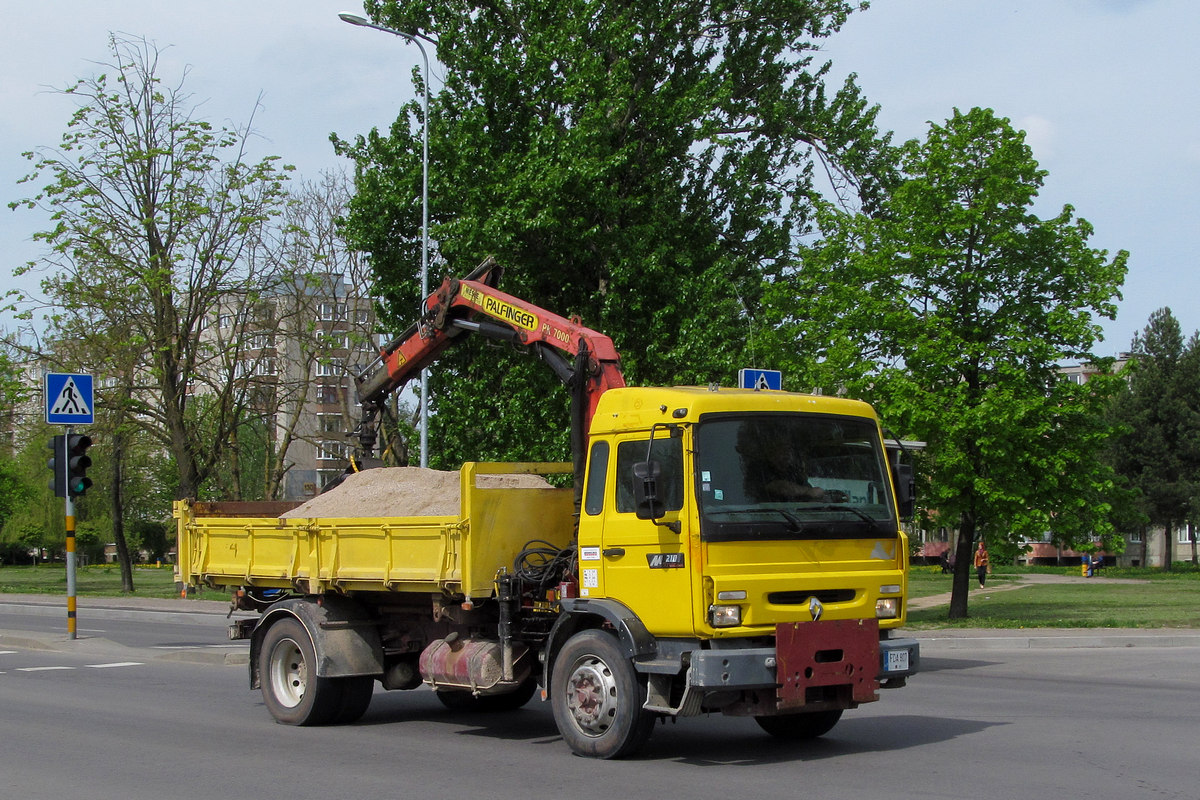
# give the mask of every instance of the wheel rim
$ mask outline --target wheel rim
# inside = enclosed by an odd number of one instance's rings
[[[271,653],[269,678],[274,696],[283,705],[290,708],[298,706],[304,696],[308,681],[306,660],[298,644],[290,639],[283,639],[276,644]]]
[[[604,661],[593,655],[587,655],[577,660],[566,683],[567,707],[575,724],[584,734],[594,737],[600,736],[607,732],[615,721],[620,700],[616,679],[612,671]]]

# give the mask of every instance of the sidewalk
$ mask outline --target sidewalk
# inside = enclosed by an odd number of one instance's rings
[[[1084,629],[1049,628],[1025,629],[956,629],[905,631],[901,634],[921,641],[923,655],[945,652],[960,654],[965,651],[1061,649],[1159,647],[1200,647],[1200,631],[1181,629],[1122,629],[1106,628]]]
[[[64,631],[56,633],[42,633],[23,630],[8,630],[4,624],[5,612],[16,612],[44,617],[59,617],[65,629],[67,612],[65,595],[0,593],[0,647],[18,647],[23,649],[98,654],[120,653],[122,657],[153,658],[157,660],[194,662],[221,665],[244,665],[249,654],[201,647],[160,652],[141,650],[120,644],[101,635],[85,634],[71,640]],[[77,615],[82,625],[94,625],[97,618],[150,621],[177,624],[205,625],[219,632],[230,610],[230,603],[225,601],[205,601],[176,598],[119,597],[86,597],[77,597]],[[234,618],[253,616],[253,612],[234,612]],[[155,652],[154,656],[145,656],[145,652]],[[139,656],[127,656],[131,653],[144,653]]]
[[[81,610],[88,608],[118,610],[136,610],[166,613],[193,613],[226,615],[230,609],[231,603],[225,600],[217,601],[176,598],[155,598],[131,596],[127,597],[109,597],[81,596],[77,599],[77,608]],[[11,603],[62,608],[65,616],[66,610],[66,595],[0,593],[0,604]]]

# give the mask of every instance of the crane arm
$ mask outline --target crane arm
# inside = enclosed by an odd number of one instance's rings
[[[617,351],[610,337],[584,326],[579,319],[563,317],[496,289],[502,269],[490,257],[464,279],[446,278],[437,290],[426,298],[420,320],[380,350],[380,356],[358,376],[358,389],[364,417],[358,434],[364,453],[369,456],[374,446],[374,419],[386,398],[434,362],[464,334],[470,333],[533,348],[572,391],[572,450],[580,473],[587,431],[601,394],[609,389],[625,386]]]

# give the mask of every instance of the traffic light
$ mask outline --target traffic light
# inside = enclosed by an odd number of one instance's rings
[[[86,450],[93,444],[89,436],[77,434],[55,435],[47,445],[54,455],[48,460],[48,465],[54,475],[49,485],[57,497],[67,497],[68,490],[72,497],[84,495],[93,482],[86,475],[86,471],[92,464],[90,457],[86,455]]]
[[[82,496],[92,484],[92,480],[86,477],[86,472],[93,462],[86,454],[86,450],[93,444],[91,438],[85,435],[69,434],[66,437],[67,463],[67,486],[71,496]]]
[[[66,437],[62,435],[56,435],[49,441],[47,446],[52,452],[52,456],[47,462],[53,476],[48,485],[57,497],[66,497],[66,473],[64,466],[66,460],[64,446]]]

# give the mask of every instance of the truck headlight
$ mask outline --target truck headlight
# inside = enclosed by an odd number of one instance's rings
[[[876,617],[880,619],[890,619],[898,617],[899,604],[900,598],[890,597],[888,598],[880,598],[876,600],[875,611],[876,609]]]
[[[710,620],[713,627],[734,627],[741,624],[741,606],[735,605],[710,605]]]

